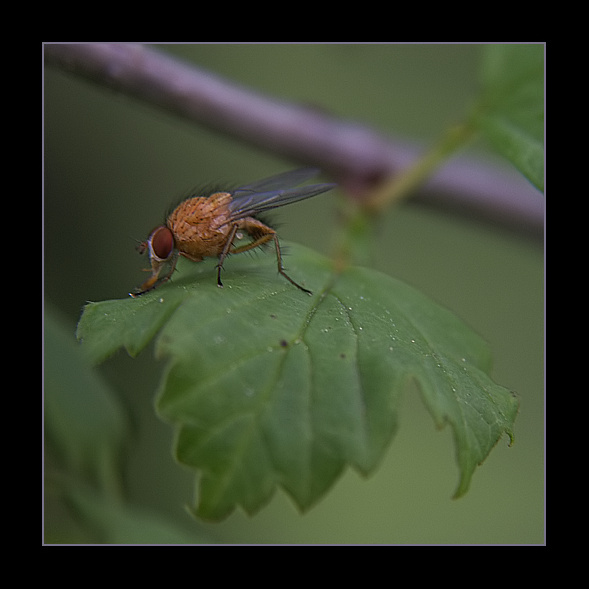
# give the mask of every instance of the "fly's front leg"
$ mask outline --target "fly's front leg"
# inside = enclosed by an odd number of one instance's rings
[[[170,270],[162,279],[158,278],[163,267],[166,262],[157,262],[152,259],[152,276],[133,292],[129,293],[131,297],[135,298],[152,290],[169,280],[175,270],[179,253],[175,252],[170,263]]]

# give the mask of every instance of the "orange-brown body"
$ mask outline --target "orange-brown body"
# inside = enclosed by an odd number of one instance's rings
[[[232,228],[229,222],[230,218],[228,207],[231,197],[229,193],[217,193],[207,197],[193,197],[182,202],[169,216],[166,223],[173,235],[176,248],[186,257],[194,261],[202,261],[204,257],[211,257],[220,255],[224,248]]]
[[[239,253],[258,246],[271,239],[275,235],[275,231],[253,217],[247,217],[237,220],[232,220],[228,206],[232,199],[230,193],[220,192],[207,197],[192,197],[182,202],[169,216],[166,223],[173,235],[175,246],[183,256],[195,262],[200,262],[206,257],[224,257],[230,253]],[[233,240],[239,228],[245,231],[255,240],[239,248],[233,248]]]

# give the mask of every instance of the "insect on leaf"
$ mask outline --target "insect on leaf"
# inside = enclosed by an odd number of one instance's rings
[[[511,436],[518,403],[510,391],[492,382],[487,373],[491,359],[485,343],[456,317],[404,283],[370,269],[351,267],[336,276],[328,260],[309,250],[291,244],[287,259],[288,270],[314,292],[310,297],[279,277],[271,253],[252,258],[231,258],[226,268],[224,289],[216,288],[212,263],[183,264],[173,281],[140,298],[92,303],[86,307],[78,327],[78,336],[97,362],[122,345],[134,356],[156,335],[156,355],[169,359],[157,400],[157,411],[177,429],[175,453],[178,460],[201,474],[195,513],[200,517],[219,521],[239,506],[249,513],[257,512],[282,487],[303,511],[322,498],[348,465],[367,475],[376,468],[395,432],[401,396],[409,381],[418,382],[425,404],[438,427],[448,423],[453,430],[460,473],[456,496],[465,494],[476,466],[483,461],[504,432]]]

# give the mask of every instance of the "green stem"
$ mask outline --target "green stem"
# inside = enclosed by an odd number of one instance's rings
[[[433,171],[469,140],[476,130],[468,121],[460,125],[449,129],[437,144],[406,171],[386,181],[374,190],[368,199],[361,201],[347,201],[344,205],[342,213],[342,229],[337,242],[333,258],[336,272],[341,272],[351,264],[371,265],[372,247],[376,221],[386,209],[408,197],[418,186],[429,178]]]
[[[365,205],[368,210],[376,213],[380,212],[404,199],[418,186],[430,177],[432,172],[468,141],[474,133],[474,129],[470,123],[466,122],[461,125],[450,128],[436,145],[407,170],[399,175],[388,179],[375,190],[367,201]]]
[[[341,229],[337,239],[333,257],[336,274],[340,272],[352,264],[365,265],[370,265],[372,258],[374,222],[374,215],[364,207],[358,205],[355,201],[347,200],[342,202],[341,219]]]

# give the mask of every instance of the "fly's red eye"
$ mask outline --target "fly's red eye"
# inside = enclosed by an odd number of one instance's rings
[[[172,254],[174,246],[174,241],[172,233],[168,227],[164,226],[160,226],[154,230],[150,236],[149,241],[151,248],[150,250],[153,257],[162,261],[167,260]]]

